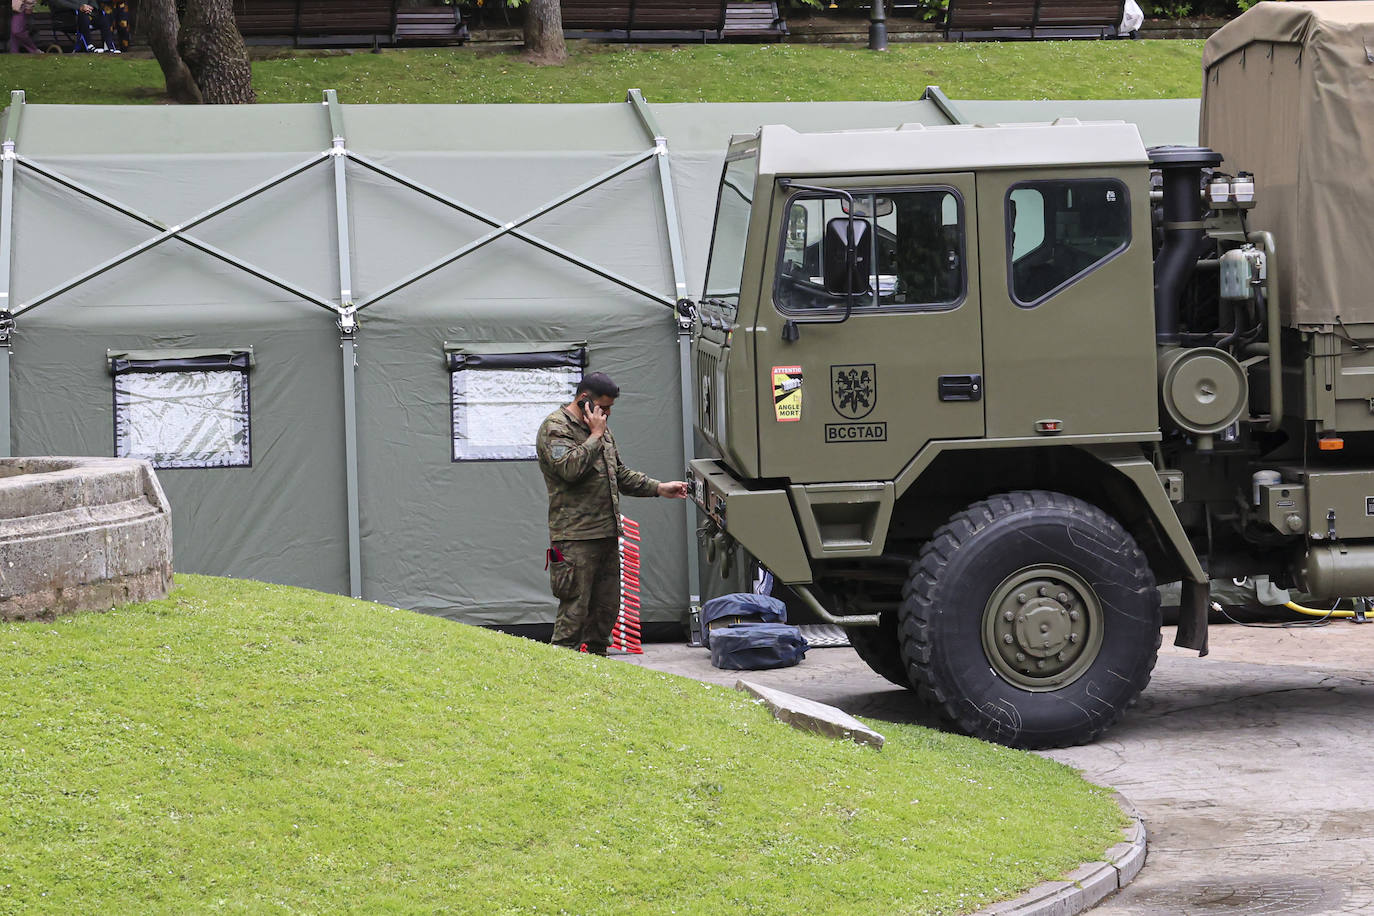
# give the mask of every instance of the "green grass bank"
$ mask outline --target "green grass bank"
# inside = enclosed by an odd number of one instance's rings
[[[798,733],[737,692],[384,606],[309,591],[234,580],[181,575],[170,599],[44,623],[0,624],[0,912],[45,913],[753,913],[960,913],[1095,859],[1120,837],[1121,815],[1108,794],[1050,760],[920,728],[880,723],[889,743],[880,751]]]
[[[800,45],[702,45],[631,47],[574,42],[570,61],[561,67],[534,67],[509,50],[458,48],[344,52],[282,52],[253,62],[253,80],[260,102],[319,102],[323,89],[335,88],[344,103],[538,103],[623,101],[627,88],[641,88],[652,102],[903,100],[917,98],[926,85],[937,84],[955,99],[1033,99],[1196,98],[1200,93],[1202,41],[1105,41],[922,43],[894,45],[888,53],[874,53],[861,48]],[[145,55],[7,55],[0,58],[0,86],[25,90],[29,103],[104,104],[159,103],[165,101],[163,80],[155,61]]]

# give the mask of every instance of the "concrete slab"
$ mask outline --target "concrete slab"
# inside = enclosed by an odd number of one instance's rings
[[[774,688],[769,688],[741,679],[736,684],[737,689],[748,693],[762,701],[779,720],[800,729],[826,737],[848,740],[880,749],[885,741],[884,736],[833,706],[796,696]]]
[[[1092,910],[1102,916],[1159,916],[1163,914],[1329,914],[1374,912],[1374,795],[1365,772],[1374,756],[1374,674],[1374,626],[1335,622],[1325,627],[1284,629],[1213,626],[1209,657],[1173,648],[1170,629],[1152,682],[1137,705],[1097,744],[1045,753],[1076,768],[1096,782],[1115,787],[1136,805],[1150,831],[1149,861],[1119,865],[1122,880],[1136,867],[1136,880]],[[884,721],[938,724],[912,704],[910,694],[871,672],[850,648],[816,649],[797,667],[749,674],[752,681],[835,706],[848,713]],[[729,686],[740,674],[711,668],[707,651],[673,644],[650,644],[629,662]]]

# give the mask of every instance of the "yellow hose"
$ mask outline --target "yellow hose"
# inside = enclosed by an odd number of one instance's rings
[[[1323,610],[1310,608],[1302,606],[1292,601],[1287,601],[1284,606],[1298,613],[1310,616],[1328,618],[1354,618],[1357,612],[1350,610]]]

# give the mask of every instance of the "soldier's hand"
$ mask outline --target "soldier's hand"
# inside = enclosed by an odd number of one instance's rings
[[[601,437],[607,428],[607,413],[598,405],[592,403],[590,411],[584,412],[585,418],[592,437]]]
[[[686,498],[688,490],[687,484],[683,481],[660,482],[657,493],[659,497],[668,498]]]

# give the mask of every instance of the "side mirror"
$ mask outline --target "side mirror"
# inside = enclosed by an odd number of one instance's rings
[[[838,295],[858,294],[863,295],[870,293],[872,247],[870,242],[871,222],[862,218],[837,217],[827,221],[824,239],[824,285],[827,293]]]

